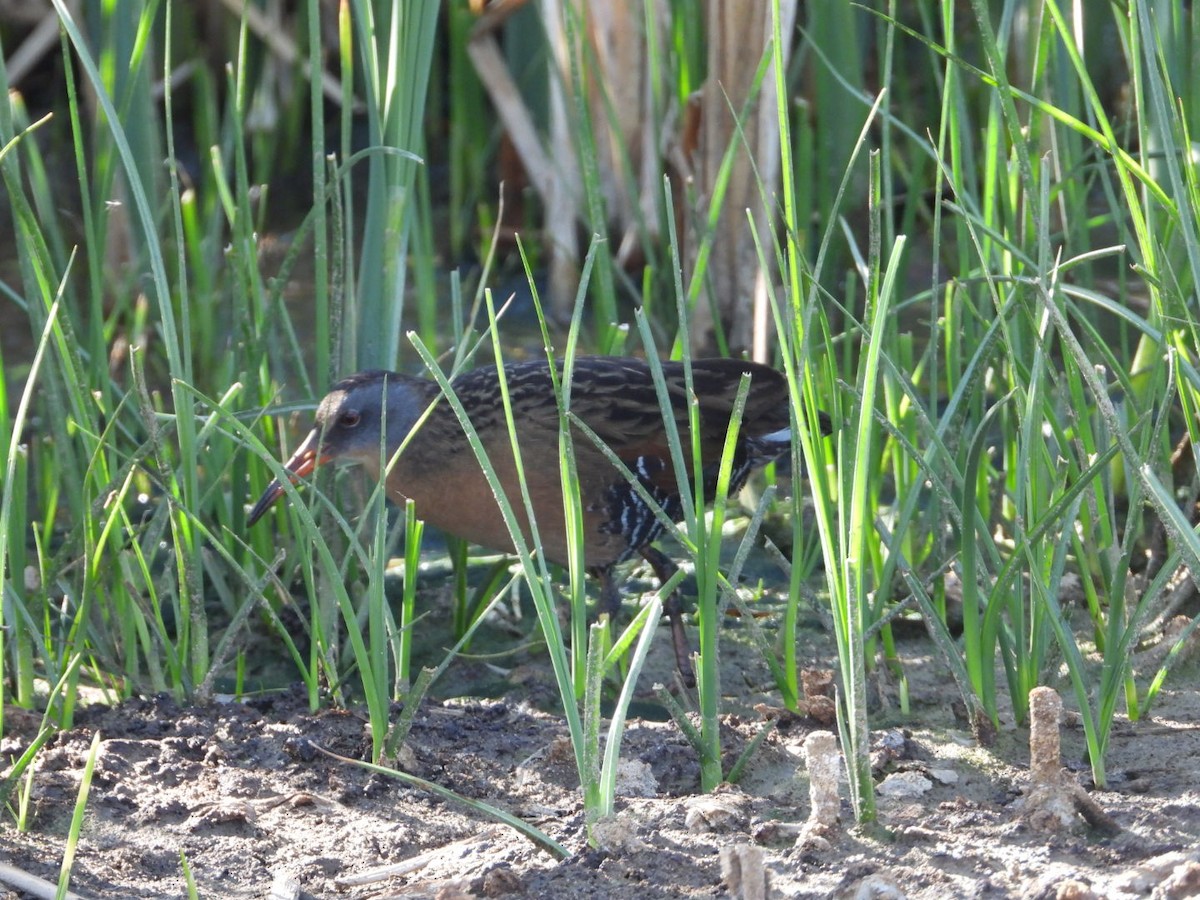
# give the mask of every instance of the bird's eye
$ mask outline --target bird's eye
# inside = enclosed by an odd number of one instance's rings
[[[348,410],[340,414],[338,421],[339,426],[345,428],[354,428],[361,422],[361,413],[357,410]]]

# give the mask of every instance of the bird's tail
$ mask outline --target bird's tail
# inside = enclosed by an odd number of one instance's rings
[[[789,451],[792,440],[792,432],[790,427],[785,427],[772,432],[747,438],[746,444],[748,468],[752,470],[777,460]]]

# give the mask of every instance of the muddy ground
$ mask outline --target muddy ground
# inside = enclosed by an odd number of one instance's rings
[[[1200,897],[1200,707],[1194,666],[1176,673],[1150,716],[1137,723],[1119,719],[1111,741],[1109,788],[1089,795],[1120,829],[1114,834],[1084,824],[1047,834],[1031,827],[1021,811],[1028,781],[1027,731],[1006,721],[993,748],[980,748],[954,713],[952,684],[918,633],[903,643],[913,707],[901,715],[894,685],[878,681],[873,690],[875,740],[892,748],[877,770],[877,785],[900,772],[913,793],[879,797],[879,828],[853,829],[843,784],[843,829],[828,835],[828,845],[796,846],[797,829],[811,811],[801,745],[820,723],[785,715],[752,759],[742,782],[711,797],[700,796],[697,757],[674,724],[662,719],[648,685],[670,677],[672,656],[664,627],[622,753],[627,762],[616,821],[602,831],[603,847],[588,847],[575,767],[561,718],[551,712],[556,696],[544,654],[527,647],[500,661],[458,660],[440,694],[422,704],[401,759],[408,771],[526,818],[571,851],[561,861],[509,828],[428,793],[319,754],[316,746],[359,760],[370,755],[364,716],[358,710],[312,712],[297,688],[192,708],[161,696],[80,709],[73,729],[54,738],[35,764],[31,829],[19,834],[9,810],[0,824],[0,864],[52,881],[56,878],[86,756],[97,731],[102,740],[71,889],[86,898],[185,897],[184,858],[203,898],[517,897],[618,898],[754,896],[754,849],[762,851],[769,897]],[[725,629],[723,678],[728,696],[724,741],[728,765],[779,707],[765,668],[734,621]],[[1064,762],[1079,784],[1091,786],[1078,717],[1067,712],[1063,733]],[[9,709],[2,758],[6,766],[36,731],[37,717]],[[814,620],[806,652],[813,666],[830,664],[830,641]],[[0,884],[1,899],[35,896]],[[743,861],[742,884],[730,855]]]

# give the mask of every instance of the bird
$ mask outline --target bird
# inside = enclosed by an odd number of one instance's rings
[[[358,463],[378,482],[382,465],[409,439],[386,476],[386,493],[393,502],[413,501],[417,515],[428,524],[474,544],[503,552],[514,552],[513,538],[459,419],[434,379],[372,369],[345,377],[319,402],[311,431],[284,465],[292,482],[331,462]],[[574,358],[568,407],[628,469],[624,473],[577,427],[571,436],[582,512],[585,566],[600,584],[599,612],[614,616],[622,603],[615,568],[640,555],[664,584],[677,569],[673,560],[653,545],[666,526],[633,483],[635,479],[671,522],[683,518],[683,506],[659,396],[650,364],[635,357],[583,356]],[[692,360],[690,395],[683,362],[662,362],[661,371],[686,459],[692,459],[689,405],[696,404],[703,496],[711,503],[717,486],[721,458],[742,376],[750,377],[729,478],[729,495],[738,493],[753,470],[786,455],[792,445],[789,391],[785,375],[767,365],[727,358]],[[554,387],[565,369],[561,361],[538,360],[504,364],[503,369],[527,486],[541,544],[535,548],[552,564],[567,565],[568,543],[561,476],[560,413]],[[450,383],[480,440],[528,540],[530,533],[503,403],[499,367],[492,363],[455,376]],[[688,686],[694,685],[688,642],[682,624],[682,602],[674,591],[665,603],[679,672]],[[281,480],[272,480],[246,518],[252,527],[285,492]],[[828,416],[820,412],[822,433],[832,430]]]

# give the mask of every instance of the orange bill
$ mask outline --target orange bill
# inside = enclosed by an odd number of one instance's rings
[[[330,457],[326,455],[318,456],[319,432],[314,428],[285,464],[293,482],[312,473],[317,467],[329,461]],[[282,482],[277,479],[270,483],[249,514],[247,520],[247,526],[253,526],[285,492]]]

